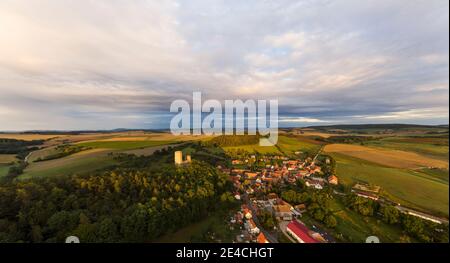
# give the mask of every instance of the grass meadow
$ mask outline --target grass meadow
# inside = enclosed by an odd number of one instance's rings
[[[0,165],[3,164],[8,164],[13,162],[17,160],[16,155],[14,154],[0,154]]]
[[[321,145],[319,144],[310,142],[299,137],[289,137],[280,135],[278,139],[277,145],[273,146],[259,146],[259,144],[246,145],[227,147],[223,147],[224,151],[236,150],[240,149],[252,153],[257,152],[263,154],[285,154],[292,155],[295,151],[306,152],[316,152],[320,149]]]
[[[356,182],[361,181],[381,186],[383,195],[406,206],[443,215],[448,216],[449,198],[449,190],[448,181],[443,180],[445,170],[434,174],[421,170],[412,170],[382,166],[376,163],[345,155],[336,153],[331,153],[337,164],[337,174],[342,184],[350,186]],[[448,170],[446,170],[447,176],[448,179]]]
[[[10,166],[9,165],[1,164],[0,165],[0,178],[7,175],[8,171]]]
[[[115,163],[112,157],[108,155],[109,151],[102,149],[93,149],[74,154],[69,156],[57,159],[40,162],[30,163],[25,170],[23,174],[18,177],[21,179],[25,179],[35,177],[48,176],[67,175],[75,173],[82,173],[104,168]]]

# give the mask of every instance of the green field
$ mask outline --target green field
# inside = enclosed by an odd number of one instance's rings
[[[14,154],[0,154],[0,165],[3,164],[8,164],[13,162],[17,160],[16,155]]]
[[[388,243],[399,242],[401,237],[403,234],[401,229],[397,226],[387,224],[373,217],[365,217],[347,208],[339,198],[335,198],[331,200],[331,207],[333,214],[337,221],[337,226],[333,229],[329,229],[313,220],[306,214],[301,217],[301,220],[307,224],[310,228],[315,225],[322,229],[325,229],[335,237],[338,238],[337,242],[349,242],[364,243],[368,236],[377,236],[382,243]]]
[[[448,182],[442,181],[443,171],[438,175],[433,175],[428,172],[385,167],[370,162],[336,153],[332,154],[337,163],[337,174],[342,184],[347,185],[351,185],[358,181],[362,181],[381,186],[383,190],[383,195],[406,206],[447,216],[448,218],[449,196],[449,191]],[[448,178],[448,171],[446,171],[447,175]]]
[[[303,141],[301,138],[283,136],[279,136],[277,146],[259,146],[259,144],[224,147],[223,147],[225,151],[236,150],[240,149],[252,153],[257,152],[263,154],[280,154],[284,153],[290,155],[297,151],[304,152],[315,152],[319,150],[321,145]]]
[[[57,147],[50,147],[42,149],[35,151],[33,151],[28,158],[29,163],[30,162],[33,162],[37,160],[38,158],[42,158],[42,159],[53,154],[59,153],[57,152],[59,151],[55,148]]]
[[[444,183],[448,184],[449,180],[449,171],[444,169],[432,168],[427,168],[420,170],[422,172],[430,176],[430,177],[440,181]]]
[[[305,141],[300,137],[295,137],[279,136],[278,142],[277,144],[280,150],[284,152],[286,154],[292,154],[297,151],[304,152],[314,153],[318,151],[320,149],[321,145]]]
[[[226,151],[232,151],[243,150],[250,153],[272,154],[281,154],[281,153],[276,146],[260,146],[257,144],[253,145],[248,145],[236,146],[224,147],[222,148]]]
[[[2,164],[0,164],[0,178],[7,175],[8,171],[10,166]]]
[[[416,137],[389,137],[381,139],[363,143],[368,146],[372,146],[390,149],[414,152],[420,154],[430,157],[435,158],[442,160],[448,160],[449,156],[448,138],[438,138]]]
[[[92,149],[79,152],[65,157],[39,162],[31,162],[24,172],[19,178],[24,179],[43,176],[50,176],[67,175],[77,173],[83,173],[108,167],[114,164],[114,159],[107,153],[114,152],[120,152],[138,149],[147,149],[150,147],[156,147],[175,143],[175,141],[151,141],[147,140],[133,141],[128,141],[96,141],[82,142],[75,145],[77,145],[92,148]],[[34,161],[40,157],[42,158],[49,155],[57,153],[58,151],[54,146],[46,149],[36,151],[31,154],[30,161]]]
[[[177,142],[175,141],[151,141],[143,140],[141,141],[101,141],[83,142],[76,145],[79,145],[94,148],[110,149],[119,150],[128,150],[149,147],[158,146],[172,144]]]
[[[112,157],[108,155],[108,151],[93,150],[89,150],[61,158],[47,161],[32,163],[26,168],[23,174],[18,177],[21,179],[25,179],[34,177],[68,175],[76,173],[83,173],[107,167],[115,163]]]
[[[340,233],[352,242],[364,242],[368,236],[376,236],[380,238],[380,242],[386,243],[399,242],[401,237],[403,234],[400,227],[387,224],[373,217],[364,217],[345,207],[342,202],[335,199],[333,203],[334,209],[334,214],[338,222],[337,226],[334,231]]]

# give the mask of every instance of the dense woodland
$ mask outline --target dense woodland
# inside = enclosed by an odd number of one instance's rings
[[[235,201],[230,191],[232,189],[227,177],[208,163],[195,161],[190,165],[178,167],[169,162],[171,151],[159,152],[151,158],[162,158],[157,166],[148,158],[123,155],[117,158],[125,162],[111,170],[82,175],[76,175],[69,177],[52,177],[22,181],[16,180],[1,182],[0,187],[0,242],[63,242],[66,237],[72,235],[78,236],[82,242],[150,242],[164,234],[204,218],[217,209],[225,209]]]
[[[376,217],[384,221],[385,223],[399,226],[406,234],[422,242],[443,242],[448,243],[448,225],[441,225],[413,216],[400,213],[400,211],[393,206],[389,205],[383,205],[370,199],[360,197],[354,194],[350,194],[346,199],[346,203],[349,208],[364,216]],[[406,242],[410,240],[402,240]]]
[[[30,151],[36,150],[39,148],[37,146],[44,144],[44,140],[34,140],[28,141],[12,139],[8,139],[0,138],[0,154],[17,154],[19,158],[23,159]]]

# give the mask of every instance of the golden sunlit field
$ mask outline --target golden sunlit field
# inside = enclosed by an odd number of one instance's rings
[[[0,164],[8,164],[17,160],[16,155],[12,154],[0,154]]]
[[[195,136],[187,135],[175,136],[167,132],[156,132],[131,131],[127,132],[116,132],[94,133],[47,135],[31,134],[7,134],[8,138],[25,139],[33,140],[38,139],[46,140],[43,145],[39,145],[39,149],[31,152],[27,158],[28,164],[24,172],[19,178],[24,179],[39,176],[46,176],[63,175],[75,173],[80,173],[98,169],[114,164],[114,160],[108,153],[123,153],[147,156],[153,154],[156,150],[160,150],[171,145],[174,146],[184,142],[200,140],[208,140],[214,137],[209,136]],[[60,145],[73,145],[86,147],[81,151],[67,156],[63,156],[49,160],[44,159],[56,155],[62,151],[56,147]],[[10,163],[11,160],[15,160],[15,155],[0,155],[0,163]]]
[[[448,162],[423,156],[416,153],[396,150],[381,149],[357,145],[345,144],[330,144],[325,147],[323,151],[330,153],[338,153],[383,165],[398,168],[408,168],[413,169],[423,167],[429,167],[448,168]]]

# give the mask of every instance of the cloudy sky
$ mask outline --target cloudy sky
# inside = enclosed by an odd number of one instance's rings
[[[134,1],[104,0],[1,0],[0,5],[0,130],[64,129],[165,128],[170,120],[169,107],[173,99],[192,98],[192,91],[202,91],[204,99],[279,99],[280,126],[354,123],[402,123],[447,124],[449,114],[449,2],[445,0],[403,0],[389,1],[371,0],[240,1],[192,0],[180,1],[140,0]]]

